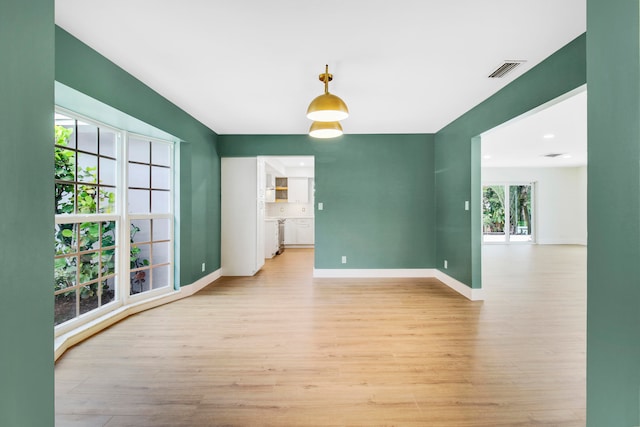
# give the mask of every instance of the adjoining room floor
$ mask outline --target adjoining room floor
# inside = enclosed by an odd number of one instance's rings
[[[190,298],[134,315],[69,350],[56,364],[56,426],[441,426],[585,426],[586,247],[577,246],[483,246],[485,302],[470,302],[434,279],[312,279],[313,249],[289,249],[272,260],[254,277],[224,277]]]

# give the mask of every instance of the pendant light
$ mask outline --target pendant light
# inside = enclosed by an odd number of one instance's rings
[[[309,132],[309,136],[316,138],[325,139],[334,138],[342,135],[343,131],[342,127],[338,121],[326,122],[314,121],[311,126]]]
[[[316,122],[337,122],[347,118],[349,114],[348,108],[342,99],[330,93],[329,94],[328,85],[329,81],[332,81],[333,77],[328,71],[328,66],[326,64],[325,73],[319,75],[319,78],[324,84],[325,93],[315,98],[310,104],[307,111],[307,118],[308,118]]]

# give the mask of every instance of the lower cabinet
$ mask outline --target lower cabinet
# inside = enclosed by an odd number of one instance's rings
[[[297,227],[294,219],[285,219],[284,236],[284,244],[289,245],[296,244],[297,240]]]
[[[285,245],[313,245],[315,240],[314,237],[314,218],[293,218],[285,220]]]
[[[297,219],[297,231],[297,244],[311,245],[314,244],[314,219]]]
[[[278,224],[277,220],[265,220],[265,241],[265,258],[271,259],[277,252],[279,250],[278,245]]]

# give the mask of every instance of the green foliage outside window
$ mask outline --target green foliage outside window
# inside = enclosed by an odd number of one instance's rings
[[[55,271],[54,292],[69,288],[68,292],[61,293],[68,298],[74,294],[76,286],[96,279],[115,275],[116,221],[90,222],[57,224],[55,230],[55,255],[61,255],[89,251],[78,256],[56,257],[54,265]],[[63,148],[68,146],[72,130],[56,124],[55,129],[55,210],[57,214],[90,214],[112,212],[115,205],[115,192],[105,190],[98,186],[97,168],[76,166],[76,151]],[[105,292],[114,292],[108,290],[103,279],[79,288],[80,300],[96,297],[100,291],[104,300]],[[149,265],[149,260],[139,258],[140,249],[131,245],[130,267],[134,268]],[[146,273],[143,271],[136,274],[136,282],[140,287],[145,281]],[[140,229],[131,223],[131,244],[134,236]],[[113,294],[108,299],[113,299]]]
[[[483,232],[503,232],[505,223],[505,201],[504,186],[489,186],[483,188]]]

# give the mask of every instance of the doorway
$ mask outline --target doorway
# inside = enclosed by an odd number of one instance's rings
[[[292,257],[291,251],[305,250],[313,252],[315,244],[315,156],[286,156],[258,156],[258,161],[263,163],[265,198],[264,233],[264,262],[282,264],[281,257],[276,255],[286,255],[287,259]]]

